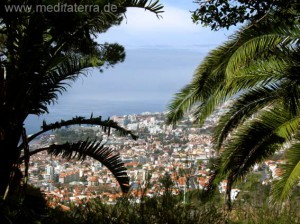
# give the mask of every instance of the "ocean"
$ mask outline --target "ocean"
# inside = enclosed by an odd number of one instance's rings
[[[180,49],[133,49],[125,51],[127,55],[125,62],[117,65],[112,68],[105,69],[103,73],[96,69],[90,69],[86,78],[83,76],[70,86],[64,94],[58,97],[57,103],[53,106],[49,106],[50,113],[39,117],[35,116],[29,116],[25,123],[27,129],[27,133],[31,134],[39,130],[44,119],[48,123],[58,121],[62,119],[70,119],[75,116],[85,116],[90,117],[92,112],[94,116],[102,116],[104,119],[114,115],[118,115],[139,114],[143,112],[162,112],[167,110],[167,105],[172,99],[175,93],[187,84],[192,78],[195,69],[203,57],[205,53],[200,50]]]
[[[99,101],[91,100],[93,101],[69,102],[60,103],[50,107],[50,113],[45,115],[37,116],[30,115],[25,122],[25,126],[28,134],[32,134],[40,130],[41,125],[44,120],[48,123],[59,121],[62,119],[66,120],[76,116],[90,117],[93,112],[93,117],[97,117],[102,116],[103,119],[106,119],[114,115],[120,116],[132,114],[140,114],[144,112],[161,112],[166,111],[167,103],[163,101],[111,101],[113,102],[105,101]]]

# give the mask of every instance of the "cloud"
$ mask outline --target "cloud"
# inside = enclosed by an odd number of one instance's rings
[[[185,32],[192,32],[196,30],[197,26],[192,23],[191,16],[189,11],[177,8],[170,6],[165,6],[165,11],[162,15],[162,18],[158,19],[153,13],[139,9],[129,9],[127,15],[127,19],[123,23],[122,29],[126,29],[129,32],[150,32],[157,31],[172,32],[176,31]]]
[[[223,31],[214,32],[207,28],[201,27],[201,25],[195,25],[191,19],[191,13],[186,9],[176,7],[169,5],[165,5],[163,16],[163,18],[159,19],[151,12],[140,9],[127,9],[126,17],[120,26],[113,27],[105,34],[101,34],[99,41],[117,42],[124,45],[126,48],[130,48],[150,46],[167,46],[175,48],[190,48],[191,46],[202,45],[217,45],[227,39],[228,33]]]

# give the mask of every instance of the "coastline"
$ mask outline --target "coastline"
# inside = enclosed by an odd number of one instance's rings
[[[145,112],[155,113],[156,112],[162,112],[166,111],[167,103],[163,101],[105,101],[97,101],[93,100],[89,101],[85,101],[81,101],[76,103],[76,102],[69,101],[61,102],[57,104],[52,106],[49,110],[49,114],[38,116],[30,116],[26,119],[25,123],[25,127],[27,130],[27,135],[32,134],[40,130],[40,128],[44,120],[48,123],[56,122],[62,119],[66,120],[71,119],[76,116],[90,117],[92,113],[94,117],[102,116],[104,120],[113,116],[120,116],[136,114],[141,114]]]

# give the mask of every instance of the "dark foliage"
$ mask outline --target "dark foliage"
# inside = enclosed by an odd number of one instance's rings
[[[204,25],[211,27],[212,30],[217,30],[221,28],[228,28],[237,24],[247,22],[255,23],[265,18],[267,15],[272,14],[274,19],[275,17],[278,23],[295,23],[295,14],[299,20],[299,16],[300,4],[298,0],[256,0],[252,1],[238,0],[214,0],[210,1],[204,0],[196,0],[195,3],[200,6],[193,12],[192,18],[194,22],[199,22]]]

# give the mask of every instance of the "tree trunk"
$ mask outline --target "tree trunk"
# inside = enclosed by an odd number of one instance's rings
[[[10,178],[13,173],[14,169],[14,167],[18,162],[18,158],[19,160],[20,153],[17,147],[19,142],[20,137],[21,135],[22,125],[9,126],[7,125],[1,125],[0,128],[0,148],[1,152],[0,161],[0,199],[4,196],[8,186],[10,182]],[[10,122],[4,122],[7,124]]]

